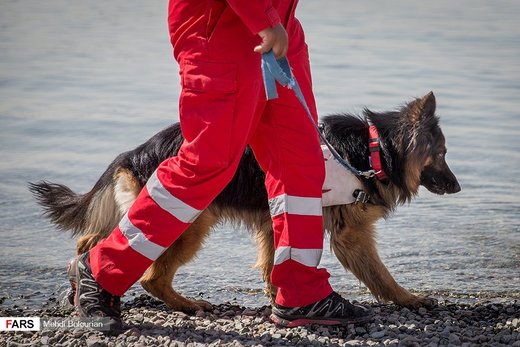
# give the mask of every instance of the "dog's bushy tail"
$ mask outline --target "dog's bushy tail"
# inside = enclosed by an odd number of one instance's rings
[[[89,234],[90,233],[108,235],[117,224],[121,218],[121,214],[117,206],[115,199],[113,185],[109,183],[105,184],[98,184],[89,192],[85,194],[77,194],[65,185],[47,182],[48,181],[41,181],[37,183],[29,183],[29,189],[43,208],[45,217],[47,218],[61,230],[66,231],[71,231],[73,236]]]

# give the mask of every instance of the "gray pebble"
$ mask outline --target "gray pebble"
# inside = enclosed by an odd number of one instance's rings
[[[461,342],[459,336],[456,334],[453,333],[449,335],[449,342],[452,344],[460,344]]]
[[[428,310],[426,308],[422,307],[420,309],[419,307],[418,313],[422,316],[426,315],[428,312]]]
[[[236,314],[237,313],[233,310],[229,310],[225,311],[225,312],[221,314],[221,316],[228,317],[235,316]]]
[[[72,337],[76,338],[80,338],[84,333],[81,329],[77,328],[72,331]]]
[[[412,336],[407,336],[400,341],[399,346],[413,346],[418,345],[419,341],[420,342],[416,337]]]
[[[56,331],[48,329],[46,330],[42,330],[41,333],[42,336],[52,336],[56,333],[54,332]]]
[[[105,345],[101,338],[97,337],[89,337],[88,339],[87,337],[86,343],[87,347],[100,347]]]
[[[370,337],[375,339],[379,339],[383,338],[386,334],[386,332],[384,331],[377,331],[372,333],[371,332]]]
[[[356,327],[355,330],[356,333],[359,334],[363,334],[367,333],[366,329],[363,327]]]
[[[258,312],[256,312],[258,311],[253,309],[247,308],[246,309],[242,311],[242,315],[249,316],[256,316]]]
[[[383,342],[385,346],[393,345],[397,345],[399,342],[399,340],[397,339],[387,339],[383,341]]]

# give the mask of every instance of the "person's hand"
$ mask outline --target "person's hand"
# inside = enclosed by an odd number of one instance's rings
[[[281,24],[278,24],[274,27],[270,27],[263,30],[257,34],[262,38],[262,43],[254,48],[254,51],[258,53],[264,53],[268,52],[272,49],[276,59],[280,59],[286,56],[288,49],[288,36],[286,31]]]

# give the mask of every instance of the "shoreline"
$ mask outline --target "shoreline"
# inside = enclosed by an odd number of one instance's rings
[[[423,308],[412,310],[389,304],[382,305],[371,302],[361,302],[373,306],[375,313],[374,321],[366,324],[341,327],[325,327],[315,326],[292,328],[278,328],[269,321],[270,308],[266,306],[258,308],[250,308],[227,303],[215,305],[213,312],[198,312],[192,316],[179,312],[173,312],[160,301],[144,294],[122,304],[122,314],[125,325],[123,333],[117,336],[110,337],[98,332],[80,327],[72,329],[44,328],[36,332],[1,332],[0,337],[0,346],[28,346],[39,345],[62,346],[163,346],[290,346],[301,345],[324,346],[507,346],[520,347],[520,300],[510,300],[499,302],[486,301],[468,304],[445,300],[432,309]],[[73,309],[55,306],[30,311],[14,307],[0,308],[0,316],[28,317],[37,316],[43,319],[71,319]]]

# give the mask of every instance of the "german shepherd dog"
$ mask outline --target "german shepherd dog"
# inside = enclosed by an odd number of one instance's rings
[[[420,185],[439,195],[460,192],[459,183],[445,161],[446,148],[445,140],[435,113],[436,101],[431,91],[427,96],[413,100],[397,111],[380,113],[364,110],[363,116],[341,114],[324,117],[322,126],[324,135],[342,157],[359,170],[369,170],[369,147],[368,118],[379,131],[382,165],[389,179],[385,183],[376,179],[359,178],[369,196],[368,202],[325,207],[323,211],[324,227],[330,235],[331,247],[341,264],[366,285],[378,301],[389,302],[408,307],[431,306],[436,302],[430,298],[415,295],[398,285],[379,257],[375,239],[375,222],[386,217],[399,205],[410,201],[417,194]],[[30,183],[30,189],[44,209],[44,215],[61,230],[71,230],[73,235],[80,235],[77,245],[77,254],[88,251],[115,228],[153,172],[162,161],[176,154],[183,140],[179,124],[174,124],[163,130],[135,149],[121,154],[114,160],[89,192],[82,195],[75,193],[65,186],[42,181],[36,184]],[[221,222],[230,222],[247,227],[256,238],[258,249],[257,264],[266,283],[266,294],[273,300],[277,289],[270,284],[270,275],[273,264],[274,250],[273,234],[266,190],[263,183],[265,176],[257,163],[251,150],[247,147],[233,179],[201,215],[151,266],[139,281],[143,288],[175,310],[191,313],[197,310],[211,308],[210,304],[202,300],[194,301],[181,296],[172,287],[173,278],[178,268],[191,260],[199,250],[214,225]]]

